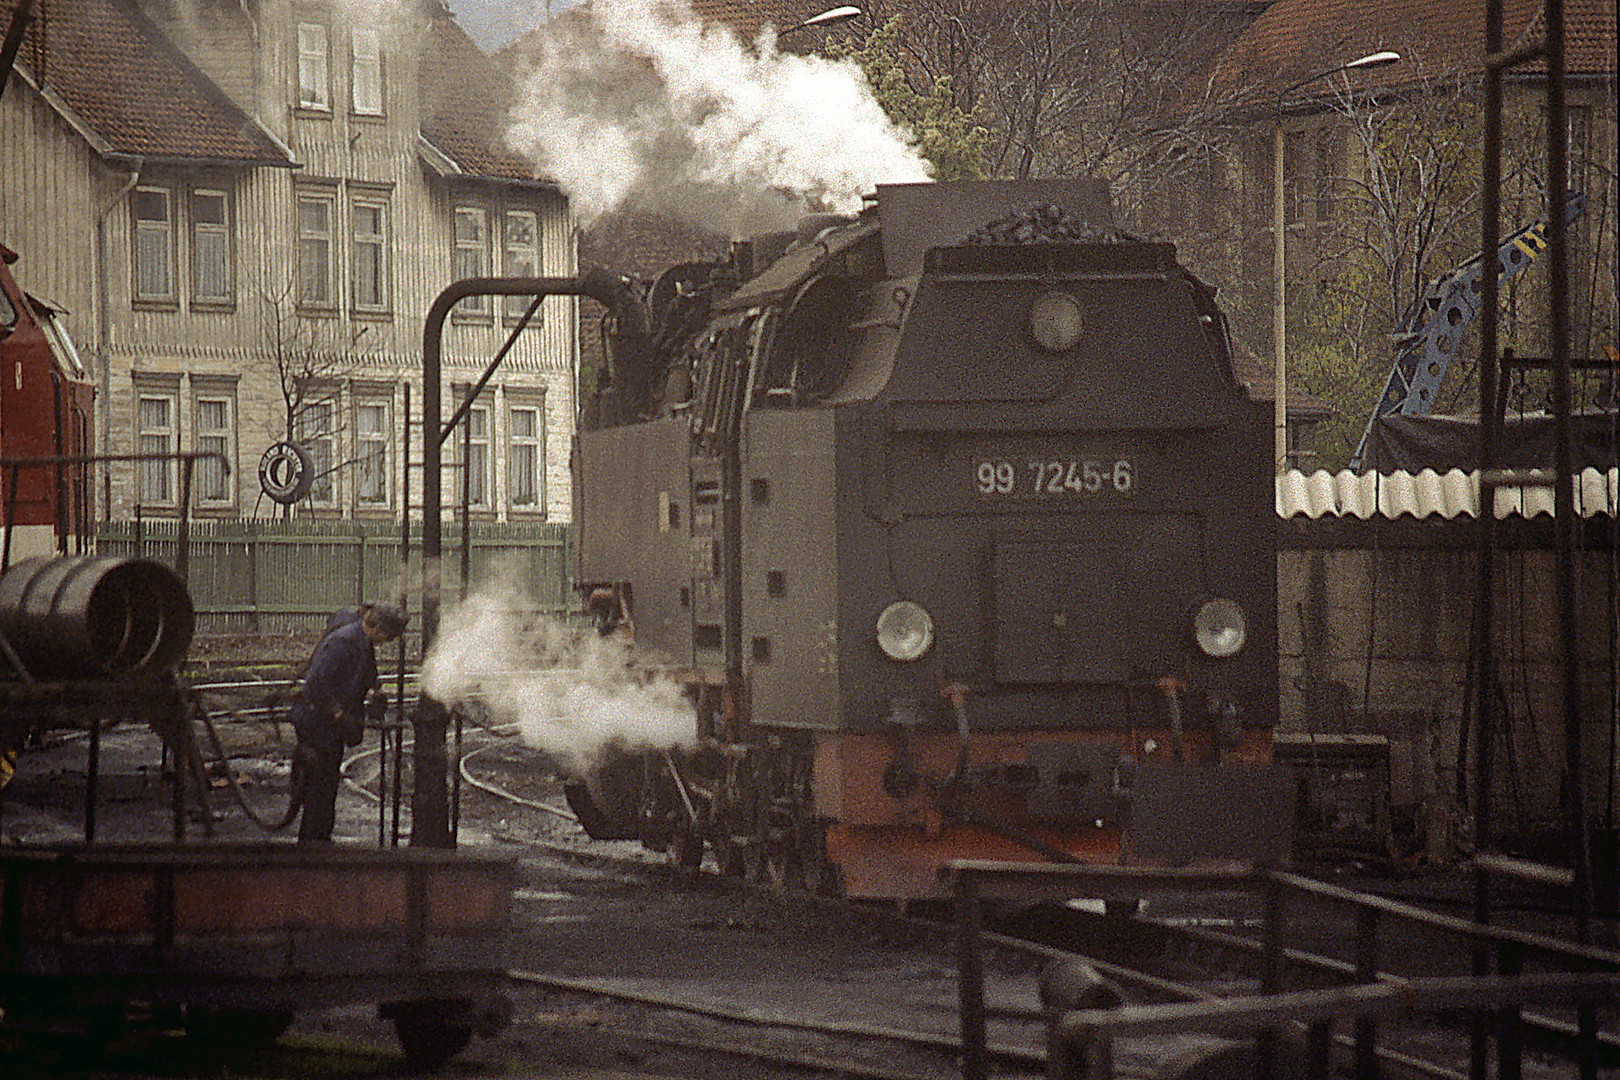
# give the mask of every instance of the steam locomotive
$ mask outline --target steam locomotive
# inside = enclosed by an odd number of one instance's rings
[[[645,332],[621,330],[574,454],[579,579],[609,624],[632,630],[637,649],[681,671],[699,711],[700,749],[690,754],[616,752],[569,785],[570,800],[593,837],[639,839],[693,868],[710,848],[723,871],[847,896],[909,898],[941,895],[937,869],[946,858],[1188,862],[1279,853],[1293,789],[1268,761],[1276,708],[1276,596],[1270,414],[1235,379],[1225,321],[1210,289],[1177,263],[1173,245],[1137,240],[1115,229],[1106,187],[1092,181],[985,182],[880,186],[858,215],[808,217],[797,230],[736,243],[726,258],[671,267],[645,290]]]

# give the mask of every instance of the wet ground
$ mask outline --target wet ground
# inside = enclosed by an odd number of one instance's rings
[[[759,896],[722,880],[690,881],[665,866],[666,859],[632,844],[596,845],[560,815],[507,803],[469,785],[462,788],[459,837],[463,848],[511,854],[519,862],[510,968],[575,985],[572,991],[520,984],[513,986],[514,1022],[496,1039],[477,1039],[447,1067],[450,1077],[519,1076],[582,1078],[637,1076],[771,1077],[765,1066],[671,1048],[667,1038],[643,1041],[617,1033],[643,1024],[694,1045],[736,1037],[697,1015],[674,1020],[636,1000],[678,999],[711,1006],[763,1023],[750,1037],[783,1053],[812,1053],[827,1037],[769,1030],[772,1016],[810,1018],[830,1024],[883,1023],[953,1039],[957,1028],[954,960],[948,949],[920,949],[914,940],[886,940],[863,925],[838,923],[781,897]],[[83,1043],[0,1039],[6,1077],[260,1076],[265,1077],[394,1076],[408,1072],[390,1027],[369,1003],[299,1014],[285,1037],[267,1051],[207,1056],[174,1031],[132,1033],[114,1038],[98,1061],[79,1060]],[[160,741],[148,730],[130,725],[104,734],[100,742],[95,824],[99,841],[162,840],[172,835],[174,818]],[[0,805],[0,843],[52,843],[82,839],[89,741],[77,735],[26,751]],[[220,725],[236,784],[261,816],[275,817],[287,806],[291,733],[259,724]],[[543,759],[505,742],[483,761],[504,788],[531,800],[563,805],[558,784],[543,773]],[[335,840],[341,846],[372,847],[392,826],[391,810],[349,787],[340,792]],[[212,834],[219,840],[259,840],[263,834],[230,798],[222,772],[210,786]],[[991,1000],[1026,1012],[1036,1008],[1033,972],[991,973]],[[374,777],[376,733],[358,750],[349,772],[364,783]],[[203,816],[194,809],[185,820],[189,838],[204,841]],[[940,1075],[937,1057],[921,1055],[913,1075]],[[893,1048],[876,1045],[869,1052],[880,1066],[894,1057]],[[409,837],[408,781],[403,833]],[[468,733],[469,749],[483,736]],[[1039,1040],[1023,1036],[1031,1052]]]
[[[951,1038],[958,1032],[955,965],[948,941],[927,943],[890,936],[868,924],[826,919],[812,907],[718,883],[692,884],[664,866],[666,859],[632,844],[598,845],[560,815],[499,799],[463,784],[458,836],[464,848],[510,854],[519,862],[511,968],[552,979],[554,986],[515,984],[513,1024],[495,1039],[476,1039],[443,1073],[454,1078],[507,1076],[605,1080],[611,1077],[771,1077],[771,1069],[624,1035],[624,1029],[674,1023],[636,1000],[678,997],[767,1021],[774,1015],[809,1017],[829,1025],[881,1022]],[[113,1040],[100,1060],[83,1060],[83,1044],[0,1038],[0,1076],[104,1078],[226,1076],[278,1078],[385,1077],[409,1075],[391,1027],[368,1002],[299,1014],[285,1037],[268,1050],[232,1054],[204,1053],[173,1030],[135,1032]],[[90,742],[82,734],[56,737],[23,753],[16,777],[0,796],[0,844],[72,841],[83,837]],[[260,840],[265,835],[233,801],[230,784],[264,817],[278,817],[287,805],[292,731],[263,723],[223,723],[217,728],[231,760],[230,774],[213,767],[208,820],[194,807],[185,820],[188,837],[200,841],[208,825],[221,840]],[[160,741],[142,725],[109,731],[100,742],[95,824],[99,840],[163,840],[173,835],[174,817]],[[542,758],[511,741],[469,731],[463,748],[483,746],[477,775],[528,801],[564,805]],[[361,793],[376,778],[379,738],[371,732],[348,769],[359,785],[340,791],[335,838],[340,845],[373,846],[392,831],[393,808]],[[987,993],[993,1011],[1032,1012],[1037,1006],[1033,970],[1012,968],[988,972]],[[1146,914],[1237,927],[1254,926],[1254,901],[1232,898],[1225,907],[1208,901]],[[1458,875],[1404,882],[1405,899],[1460,900]],[[816,1039],[762,1025],[752,1038],[785,1051],[815,1051]],[[1208,1039],[1132,1049],[1140,1065],[1192,1052]],[[694,1045],[727,1037],[708,1021],[688,1017],[676,1034]],[[992,1041],[1040,1043],[1027,1027],[992,1032]],[[408,843],[410,781],[405,778],[401,836]],[[917,1076],[947,1075],[920,1058],[908,1070]],[[867,1050],[878,1063],[894,1063],[891,1046]],[[1518,916],[1528,925],[1543,921],[1533,909]]]

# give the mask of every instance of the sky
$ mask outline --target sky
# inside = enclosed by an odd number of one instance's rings
[[[554,12],[573,7],[580,0],[449,0],[449,5],[458,23],[477,44],[487,52],[492,52],[510,43],[536,22],[544,19],[548,8]]]

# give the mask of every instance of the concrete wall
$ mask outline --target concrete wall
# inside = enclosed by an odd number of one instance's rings
[[[1425,841],[1441,849],[1469,831],[1472,781],[1461,807],[1457,799],[1459,766],[1471,777],[1478,747],[1471,734],[1462,760],[1463,718],[1474,714],[1472,638],[1479,566],[1472,519],[1452,522],[1305,522],[1287,523],[1278,562],[1280,706],[1282,730],[1379,734],[1391,740],[1391,802],[1409,811]],[[1528,836],[1557,826],[1566,768],[1564,709],[1550,521],[1541,518],[1538,529],[1521,520],[1516,534],[1494,558],[1494,656],[1500,720],[1494,746],[1493,833]],[[1583,766],[1589,811],[1601,821],[1619,780],[1613,761],[1613,591],[1609,549],[1594,546],[1593,521],[1576,552]]]

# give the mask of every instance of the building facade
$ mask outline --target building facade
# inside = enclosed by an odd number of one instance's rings
[[[1485,5],[1410,0],[1358,6],[1335,0],[1276,0],[1239,35],[1212,70],[1202,104],[1217,164],[1209,178],[1189,177],[1194,214],[1215,224],[1182,250],[1197,271],[1222,288],[1240,350],[1260,359],[1262,377],[1269,379],[1273,355],[1286,355],[1290,392],[1306,388],[1338,413],[1321,426],[1315,464],[1342,469],[1353,455],[1396,356],[1390,340],[1431,284],[1477,255],[1481,231]],[[1585,211],[1569,226],[1570,348],[1576,362],[1600,362],[1615,339],[1616,182],[1615,8],[1601,0],[1570,0],[1564,6],[1567,186],[1583,195]],[[1547,67],[1536,58],[1503,74],[1501,238],[1545,218],[1560,204],[1547,193]],[[1499,323],[1500,344],[1522,356],[1546,356],[1549,338],[1546,259],[1538,259],[1506,288]],[[1455,362],[1432,406],[1434,413],[1475,409],[1477,335],[1454,341]],[[1545,39],[1545,5],[1538,0],[1501,0],[1504,50],[1526,49]],[[1577,407],[1599,406],[1611,398],[1604,373],[1595,371],[1576,385]],[[1546,396],[1537,379],[1515,379],[1509,408],[1535,410]],[[1279,349],[1273,307],[1279,292],[1274,267],[1279,241],[1284,251],[1285,334]],[[1387,50],[1400,55],[1398,62],[1349,71],[1346,65]],[[1281,237],[1271,223],[1281,213]]]
[[[501,144],[508,83],[438,3],[343,4],[274,0],[192,5],[159,0],[50,0],[31,23],[0,110],[0,237],[23,254],[25,287],[67,311],[66,322],[98,383],[98,443],[108,462],[97,479],[103,514],[112,519],[177,515],[188,468],[178,453],[217,452],[190,467],[190,507],[200,517],[312,516],[393,519],[420,502],[422,325],[432,301],[449,282],[469,276],[567,276],[576,273],[575,235],[565,197]],[[444,504],[488,521],[567,521],[570,505],[568,453],[574,418],[575,302],[569,297],[543,301],[446,447]],[[445,420],[517,328],[529,300],[483,296],[458,304],[444,328]],[[295,441],[313,468],[289,512],[267,495],[259,475],[267,449]],[[4,0],[0,21],[9,24],[15,3]]]

